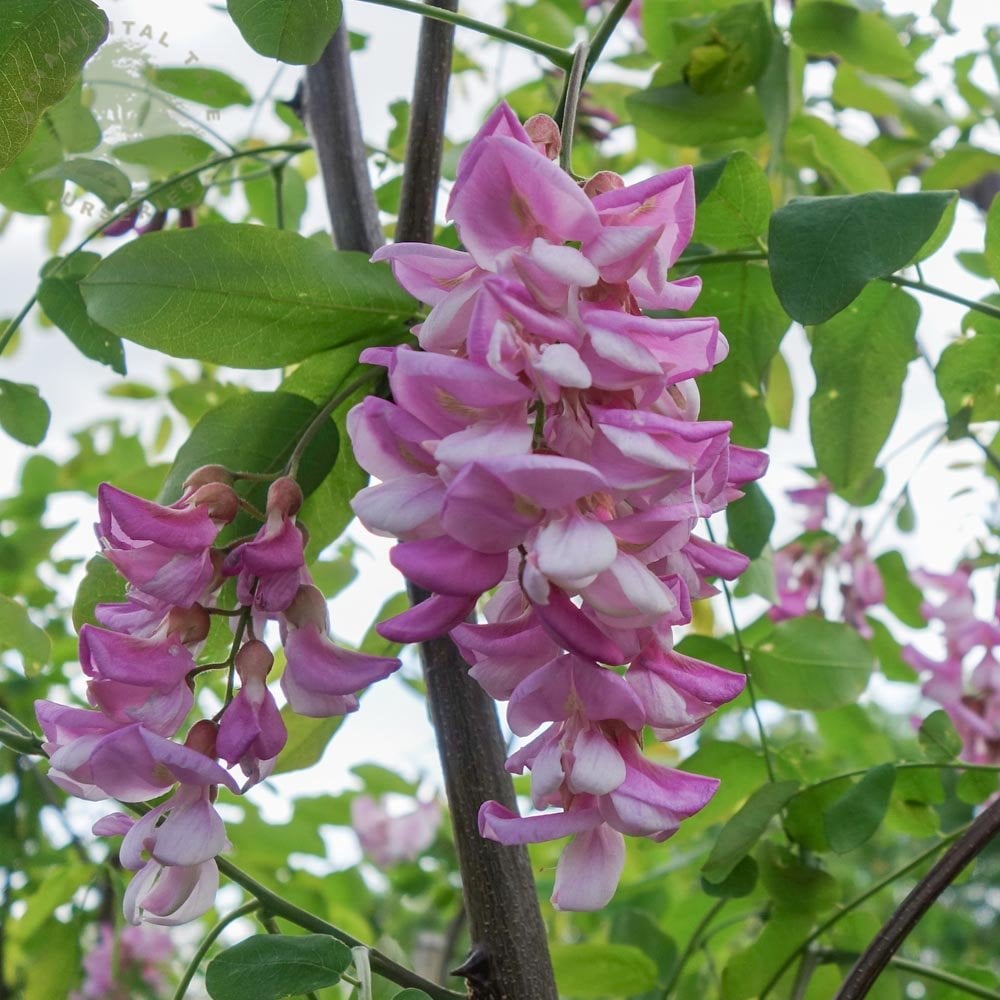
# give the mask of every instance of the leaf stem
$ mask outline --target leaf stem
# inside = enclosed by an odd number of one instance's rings
[[[301,908],[273,892],[241,869],[220,856],[216,861],[221,872],[254,896],[268,913],[280,917],[305,930],[334,937],[350,947],[363,946],[361,942],[348,933]],[[464,994],[460,994],[427,980],[397,963],[379,951],[369,948],[372,969],[380,975],[403,987],[422,990],[434,1000],[465,1000]]]
[[[533,52],[546,58],[554,65],[565,70],[569,69],[572,63],[572,55],[565,49],[501,27],[495,26],[449,10],[413,0],[361,0],[365,2],[419,14],[425,17],[443,21],[463,28],[467,28]]]
[[[229,925],[239,919],[252,913],[261,907],[260,901],[254,899],[242,905],[225,916],[211,929],[201,942],[193,957],[188,964],[175,992],[173,1000],[183,1000],[199,966],[216,940]]]
[[[562,138],[559,160],[561,168],[572,176],[572,154],[577,112],[585,70],[585,62],[588,51],[587,43],[580,43],[575,49],[572,66],[567,74],[560,108],[561,114],[556,119],[560,126]]]
[[[773,762],[765,728],[760,715],[749,666],[749,661],[736,616],[731,592],[727,581],[720,579],[728,614],[736,643],[741,665],[746,677],[746,688],[751,704],[751,710],[755,720],[769,781],[772,783],[776,780]],[[711,525],[706,518],[705,523],[710,540],[715,543],[715,536]]]
[[[921,864],[950,843],[963,835],[970,828],[966,826],[940,839],[910,861],[871,886],[818,926],[789,954],[769,980],[759,994],[759,1000],[764,1000],[772,991],[799,955],[823,934],[848,914],[860,906],[883,889]]]
[[[707,928],[729,900],[725,898],[721,898],[714,903],[697,924],[683,952],[680,956],[662,993],[661,1000],[668,1000],[674,988],[679,981],[684,967],[699,945]]]
[[[285,467],[284,475],[294,478],[304,453],[314,437],[323,426],[334,410],[360,388],[380,377],[383,372],[381,368],[373,367],[352,381],[345,387],[335,392],[306,428],[295,447]]]
[[[283,152],[302,153],[312,148],[309,143],[300,142],[296,143],[282,143],[245,150],[241,150],[214,158],[149,187],[140,195],[127,202],[91,231],[48,271],[47,276],[51,277],[60,271],[69,258],[84,248],[110,225],[133,212],[152,196],[204,171],[247,157],[255,157],[272,152]],[[0,336],[0,355],[4,352],[14,334],[37,301],[37,291],[29,299]]]
[[[956,761],[954,762],[906,762],[902,763],[888,762],[897,770],[933,769],[938,768],[947,770],[966,771],[975,771],[1000,773],[1000,765],[975,764]],[[829,777],[807,786],[796,793],[796,797],[819,787],[867,774],[873,768],[864,768]],[[874,768],[885,764],[871,766]]]
[[[977,301],[958,295],[940,287],[928,284],[920,280],[914,280],[895,275],[889,275],[881,278],[885,282],[920,291],[963,305],[972,310],[980,312],[996,319],[1000,319],[1000,308],[991,304]]]

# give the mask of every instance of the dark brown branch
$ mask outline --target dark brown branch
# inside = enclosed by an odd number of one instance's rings
[[[556,1000],[557,994],[531,866],[524,847],[506,847],[479,836],[478,811],[483,802],[493,799],[516,811],[516,799],[511,780],[504,767],[506,751],[493,702],[468,675],[468,667],[449,638],[442,638],[421,645],[428,704],[437,740],[456,842],[472,950],[456,974],[465,976],[474,1000]],[[431,243],[434,231],[434,215],[443,146],[453,29],[450,25],[428,19],[422,23],[396,240]],[[414,604],[428,598],[427,593],[411,585],[409,594]],[[456,9],[457,0],[435,0],[439,6]]]
[[[877,934],[845,980],[834,1000],[860,1000],[867,995],[877,978],[913,928],[946,888],[951,885],[961,872],[993,839],[1000,831],[1000,800],[996,800],[968,826],[966,832],[952,844],[922,880],[915,886]]]
[[[350,65],[350,50],[347,24],[343,20],[318,62],[306,70],[305,114],[316,148],[336,245],[339,249],[372,252],[383,244],[384,237],[370,180]]]

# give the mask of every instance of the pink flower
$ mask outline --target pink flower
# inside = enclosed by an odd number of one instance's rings
[[[284,619],[287,630],[284,641],[286,666],[281,678],[281,687],[294,712],[309,717],[324,717],[346,714],[358,708],[357,693],[369,685],[390,675],[401,666],[399,659],[373,656],[349,651],[336,646],[328,637],[328,612],[325,599],[317,588],[303,585],[285,612]]]
[[[358,837],[363,851],[378,867],[387,868],[401,861],[415,860],[432,844],[441,821],[441,811],[436,802],[418,802],[415,809],[395,816],[388,811],[384,797],[377,802],[371,796],[360,795],[351,800],[351,824]]]
[[[237,595],[242,604],[251,605],[268,614],[284,611],[291,602],[301,583],[305,582],[304,538],[301,530],[292,520],[302,504],[302,491],[293,478],[281,477],[269,487],[266,511],[267,521],[252,541],[240,544],[227,555],[221,567],[225,576],[238,576]]]
[[[216,743],[216,753],[230,765],[238,763],[249,780],[243,791],[269,774],[277,756],[287,741],[287,730],[273,696],[267,688],[266,678],[273,664],[273,656],[267,646],[258,640],[250,640],[240,649],[235,660],[235,668],[240,678],[241,686],[233,701],[227,706],[220,721]]]
[[[175,950],[168,932],[146,927],[125,926],[117,935],[110,923],[100,923],[97,945],[84,953],[82,963],[86,976],[80,990],[70,994],[70,1000],[128,1000],[142,992],[160,995],[167,986],[166,970]]]
[[[98,489],[100,521],[95,527],[105,555],[132,586],[146,595],[166,603],[187,607],[200,599],[210,587],[215,575],[210,549],[221,527],[233,519],[238,511],[238,499],[230,486],[216,482],[206,484],[186,493],[176,504],[165,507],[126,493],[104,482]]]

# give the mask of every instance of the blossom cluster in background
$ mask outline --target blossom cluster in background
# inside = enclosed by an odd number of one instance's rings
[[[579,184],[556,164],[560,135],[552,119],[538,115],[523,126],[503,103],[489,118],[461,159],[447,211],[466,250],[400,243],[377,252],[374,259],[391,261],[398,282],[432,309],[415,331],[421,348],[368,349],[361,360],[387,367],[393,402],[370,397],[351,412],[348,424],[358,461],[381,482],[360,492],[352,505],[363,523],[377,533],[399,538],[390,558],[410,581],[434,595],[379,627],[384,636],[417,642],[450,632],[485,691],[508,704],[508,724],[519,737],[539,733],[509,759],[509,770],[532,772],[532,802],[542,812],[522,819],[493,801],[480,809],[481,833],[509,845],[574,835],[557,868],[553,904],[564,909],[595,909],[612,897],[624,863],[624,834],[664,840],[713,796],[717,780],[652,764],[640,751],[645,726],[662,740],[688,734],[744,687],[744,677],[673,652],[673,628],[691,622],[691,601],[714,593],[711,578],[733,579],[747,566],[745,557],[692,534],[698,520],[723,509],[767,467],[763,454],[730,444],[728,422],[701,421],[694,377],[710,370],[729,349],[715,319],[657,319],[643,311],[690,309],[701,287],[697,277],[668,282],[666,273],[690,238],[695,211],[691,168],[680,168],[631,186],[607,171]],[[466,622],[484,593],[493,589],[482,625]]]
[[[136,996],[164,996],[168,983],[166,969],[176,950],[168,932],[152,927],[125,926],[117,935],[110,923],[101,923],[98,928],[98,938],[96,946],[87,952],[82,961],[85,977],[80,989],[70,995],[69,1000],[133,1000]]]
[[[1000,661],[997,654],[1000,647],[1000,600],[995,603],[993,619],[987,622],[976,615],[974,593],[971,586],[972,566],[960,565],[953,573],[947,574],[919,571],[914,574],[915,582],[939,600],[925,600],[920,610],[928,623],[937,624],[944,644],[944,658],[931,658],[910,644],[903,651],[904,660],[925,677],[922,689],[924,694],[942,705],[963,741],[962,757],[971,763],[1000,764]]]
[[[215,856],[228,847],[224,826],[213,805],[220,785],[239,795],[269,774],[287,738],[286,728],[267,682],[274,656],[259,636],[268,619],[278,622],[287,661],[280,683],[292,711],[314,717],[344,714],[358,708],[357,691],[397,669],[400,661],[341,650],[328,637],[327,605],[304,566],[304,530],[295,520],[303,495],[294,478],[279,477],[269,487],[264,523],[255,534],[217,548],[217,535],[244,507],[226,470],[208,465],[189,476],[181,499],[165,507],[104,484],[100,487],[98,535],[105,556],[129,583],[126,602],[96,606],[98,625],[84,624],[79,633],[80,654],[91,710],[41,700],[35,704],[50,761],[49,778],[72,795],[94,800],[112,797],[130,804],[172,793],[137,820],[117,811],[94,824],[97,835],[122,836],[120,864],[134,874],[123,899],[127,921],[176,924],[197,918],[213,905],[219,879]],[[196,709],[195,679],[203,671],[216,668],[230,671],[226,703],[213,718],[194,721],[182,742],[174,740]],[[224,614],[234,627],[233,653],[225,663],[198,665],[198,655],[208,635],[212,614]],[[213,606],[223,582],[235,577],[239,608],[223,609]],[[245,780],[240,784],[218,759],[239,767]]]

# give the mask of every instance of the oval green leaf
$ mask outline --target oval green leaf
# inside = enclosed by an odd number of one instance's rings
[[[224,951],[209,963],[206,973],[206,987],[213,1000],[278,1000],[336,984],[352,960],[350,949],[330,936],[314,934],[298,936],[265,935],[251,937]]]
[[[886,815],[895,780],[895,767],[891,764],[883,764],[872,769],[843,795],[825,809],[823,816],[825,835],[832,849],[838,853],[846,853],[862,845],[872,837]]]
[[[387,265],[369,263],[364,253],[336,251],[330,246],[289,232],[248,225],[226,225],[153,233],[127,244],[104,260],[80,285],[91,319],[122,337],[166,354],[243,368],[269,368],[295,363],[317,352],[361,339],[380,343],[384,333],[402,329],[417,305],[395,282]]]
[[[909,263],[928,241],[954,196],[951,192],[925,192],[906,194],[872,192],[861,195],[796,199],[773,214],[769,231],[770,265],[775,291],[788,314],[803,324],[823,323],[853,301],[869,281],[892,273]]]
[[[577,998],[627,997],[652,989],[657,983],[657,971],[655,963],[637,947],[627,945],[595,944],[553,945],[551,952],[552,962],[561,995]]]
[[[247,43],[260,54],[293,64],[311,64],[317,61],[340,23],[342,11],[341,0],[268,0],[264,4],[258,0],[227,0],[228,12]]]
[[[803,617],[778,623],[764,641],[750,652],[751,675],[763,694],[787,707],[817,711],[845,706],[854,702],[866,687],[874,666],[874,658],[868,646],[855,630],[846,624],[813,617]]]

